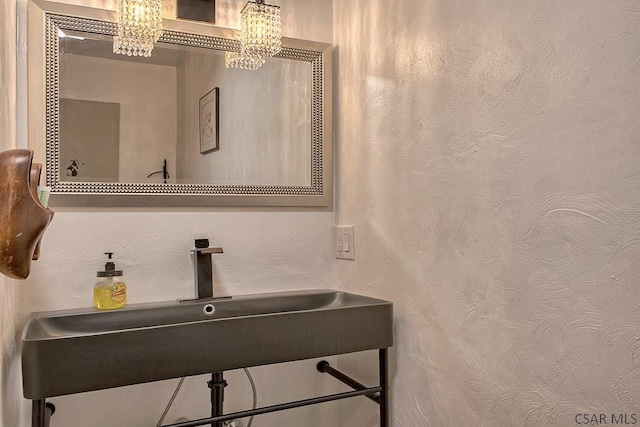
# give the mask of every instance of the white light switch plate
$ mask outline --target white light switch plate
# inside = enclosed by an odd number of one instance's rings
[[[338,226],[335,230],[336,254],[336,258],[338,259],[355,260],[355,251],[354,230],[354,226]]]

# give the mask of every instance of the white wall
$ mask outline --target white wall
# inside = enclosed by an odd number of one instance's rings
[[[335,215],[329,210],[259,209],[186,209],[59,209],[44,238],[41,259],[33,265],[32,276],[21,287],[20,311],[24,315],[33,311],[90,306],[95,271],[103,267],[103,251],[114,250],[118,267],[124,269],[129,289],[129,303],[177,299],[193,295],[192,270],[189,253],[195,237],[209,237],[212,244],[222,246],[226,253],[214,259],[217,293],[237,294],[306,288],[326,288],[335,285],[335,265],[332,258],[332,229]],[[175,381],[52,399],[58,408],[51,427],[93,426],[98,427],[155,425],[175,386]],[[334,381],[316,373],[314,360],[254,369],[261,405],[314,396],[335,390]],[[295,6],[284,4],[284,15],[290,20],[283,28],[287,36],[332,42],[332,3],[327,0],[312,0]],[[263,427],[288,425],[323,426],[336,424],[336,405],[323,405],[259,417],[254,424]],[[209,396],[205,376],[188,380],[166,421],[172,421],[182,416],[204,416],[209,409]],[[246,409],[251,406],[251,394],[246,380],[238,371],[227,374],[230,384],[225,404],[228,410]],[[225,2],[217,2],[221,26],[225,26]],[[313,25],[305,25],[306,17],[316,16]],[[239,12],[245,1],[236,1],[233,6]],[[23,427],[29,418],[25,401]],[[20,393],[15,389],[13,399]],[[43,141],[29,141],[39,145]]]
[[[18,325],[18,290],[21,283],[0,274],[0,425],[5,426],[19,425],[21,416],[19,407],[20,403],[20,394],[16,392],[20,387],[20,373],[17,343]],[[16,4],[14,0],[2,0],[0,6],[0,151],[15,148],[17,136],[17,121],[16,117],[17,105],[17,75],[16,60],[17,48],[16,27],[17,17]]]
[[[394,300],[396,341],[392,357],[392,416],[394,426],[574,426],[576,413],[610,413],[638,414],[640,362],[638,273],[640,241],[640,60],[640,4],[634,0],[587,1],[581,0],[541,1],[355,0],[334,2],[334,42],[336,46],[338,223],[356,225],[356,262],[338,262],[339,288]],[[342,405],[339,425],[374,426],[373,406],[366,401]],[[374,358],[340,357],[340,367],[373,382],[360,365]]]

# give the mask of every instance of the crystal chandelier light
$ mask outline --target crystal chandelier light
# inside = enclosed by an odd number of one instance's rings
[[[256,2],[249,1],[241,12],[240,31],[241,35],[240,40],[241,47],[240,52],[225,52],[225,66],[254,70],[265,64],[267,58],[277,54],[281,49],[281,26],[280,7],[265,4],[263,0],[256,0]]]
[[[119,54],[131,56],[139,56],[150,57],[154,45],[162,34],[162,0],[119,0],[118,19],[118,29],[117,34],[114,38],[113,52]]]

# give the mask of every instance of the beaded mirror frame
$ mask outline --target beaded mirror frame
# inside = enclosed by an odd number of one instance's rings
[[[312,207],[330,206],[332,202],[332,61],[330,44],[287,38],[282,39],[283,48],[275,57],[307,62],[311,64],[312,75],[311,130],[311,181],[309,186],[237,185],[149,183],[85,182],[71,182],[61,181],[59,96],[60,64],[58,30],[70,30],[114,36],[117,31],[117,23],[109,21],[45,12],[46,158],[46,181],[51,190],[51,206],[303,206]],[[238,51],[240,47],[239,41],[229,37],[231,30],[215,27],[207,27],[207,34],[197,34],[166,29],[158,42],[226,51]]]

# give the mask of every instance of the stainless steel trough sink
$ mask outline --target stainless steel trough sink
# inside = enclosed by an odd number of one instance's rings
[[[388,347],[392,345],[392,302],[359,295],[327,290],[313,290],[247,295],[223,299],[132,305],[116,311],[100,311],[92,309],[82,309],[34,313],[23,330],[22,345],[23,392],[26,398],[35,400],[49,397],[219,371]],[[214,306],[213,314],[205,313],[207,304]]]

